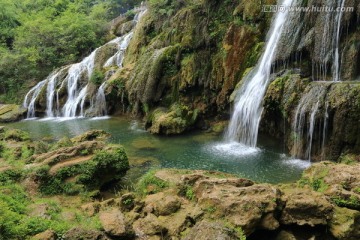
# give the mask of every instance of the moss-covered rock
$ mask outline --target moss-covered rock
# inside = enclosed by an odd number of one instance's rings
[[[26,109],[21,106],[12,104],[10,105],[1,105],[0,103],[0,122],[14,122],[23,119],[27,111],[27,109]]]
[[[182,133],[194,127],[195,122],[196,123],[198,115],[198,111],[189,109],[188,107],[177,104],[174,104],[169,110],[162,108],[156,109],[150,116],[147,122],[146,126],[151,133],[169,135]]]
[[[286,72],[274,79],[270,84],[264,99],[264,110],[260,127],[261,131],[276,137],[276,138],[283,139],[289,150],[293,153],[295,144],[294,131],[295,114],[300,102],[303,101],[303,110],[305,125],[303,129],[305,135],[307,132],[310,116],[316,104],[318,103],[318,107],[314,117],[315,128],[312,140],[312,159],[317,160],[338,160],[342,154],[356,154],[360,152],[359,138],[360,134],[358,122],[358,113],[360,110],[360,95],[359,84],[354,82],[311,82],[308,78],[304,78],[299,75]],[[300,152],[305,153],[308,143],[305,138],[303,143]],[[324,132],[325,118],[326,120],[326,127]]]

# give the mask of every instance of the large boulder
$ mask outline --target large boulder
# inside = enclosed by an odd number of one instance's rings
[[[330,230],[331,232],[337,239],[342,240],[355,240],[360,239],[360,212],[358,211],[345,208],[336,207],[332,218],[329,225],[330,225]]]
[[[18,121],[24,118],[25,114],[27,111],[27,109],[19,105],[12,104],[10,105],[0,105],[0,122],[11,122]]]
[[[313,227],[319,225],[326,225],[331,217],[333,206],[329,203],[324,195],[313,191],[308,189],[296,189],[284,190],[285,193],[281,200],[285,202],[285,206],[282,212],[280,220],[282,224],[289,225],[295,224],[300,226],[307,225]]]
[[[155,110],[150,116],[147,122],[146,126],[151,133],[169,135],[182,133],[192,128],[197,120],[198,114],[198,110],[192,110],[188,107],[175,104],[168,110],[161,108]]]

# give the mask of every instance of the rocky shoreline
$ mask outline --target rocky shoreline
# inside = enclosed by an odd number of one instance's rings
[[[2,128],[0,132],[1,141],[0,176],[0,203],[7,211],[0,214],[3,238],[8,239],[16,224],[25,228],[18,231],[13,239],[182,239],[339,239],[360,239],[360,186],[359,163],[339,164],[331,162],[323,162],[314,164],[304,172],[302,177],[297,183],[274,185],[255,182],[224,173],[195,170],[163,169],[148,172],[130,189],[123,189],[112,196],[104,198],[102,192],[109,184],[124,177],[130,166],[122,146],[110,145],[105,140],[110,136],[102,131],[94,130],[74,138],[51,143],[32,141],[27,133],[12,129]],[[18,222],[6,216],[19,216]],[[14,200],[18,203],[15,208],[12,204]]]

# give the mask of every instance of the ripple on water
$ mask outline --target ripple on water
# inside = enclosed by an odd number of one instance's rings
[[[286,159],[288,160],[284,160],[284,164],[294,167],[298,168],[303,169],[309,168],[311,166],[311,162],[309,160],[293,159]]]
[[[249,147],[237,142],[229,142],[225,143],[218,143],[207,146],[207,150],[214,154],[219,155],[238,156],[242,156],[255,155],[261,152],[262,151],[258,148]]]

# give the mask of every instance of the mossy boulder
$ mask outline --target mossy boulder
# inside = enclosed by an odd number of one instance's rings
[[[155,110],[149,117],[146,126],[148,130],[152,133],[157,134],[169,135],[182,133],[194,127],[195,122],[196,123],[198,115],[198,111],[189,109],[188,107],[177,104],[175,104],[168,110],[163,108],[159,108]]]
[[[126,172],[129,168],[129,164],[127,156],[123,147],[119,146],[112,146],[104,149],[96,151],[93,155],[85,156],[79,156],[67,159],[51,166],[43,164],[41,167],[37,169],[35,174],[36,180],[39,184],[40,191],[45,194],[56,194],[63,193],[71,195],[77,194],[85,190],[94,190],[99,189],[110,183],[118,180],[125,175]]]
[[[360,210],[360,176],[357,170],[360,168],[360,164],[358,163],[352,165],[338,164],[333,163],[329,162],[324,162],[313,165],[303,173],[302,179],[299,182],[300,185],[305,185],[310,186],[313,190],[324,193],[335,205],[337,205],[340,207],[344,207],[352,209]]]
[[[24,118],[27,111],[27,109],[22,107],[23,106],[13,104],[9,105],[1,105],[0,103],[0,122],[13,122],[18,121]]]
[[[360,234],[360,212],[358,211],[353,210],[345,208],[336,207],[334,213],[333,217],[329,225],[330,225],[330,230],[331,232],[337,239],[342,240],[356,240],[359,238]]]

